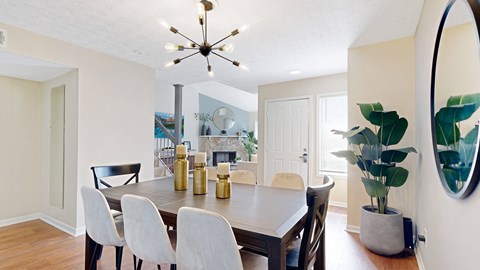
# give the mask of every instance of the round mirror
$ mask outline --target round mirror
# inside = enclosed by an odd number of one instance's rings
[[[431,94],[431,112],[433,143],[437,168],[444,188],[447,194],[455,198],[465,198],[473,191],[479,181],[480,171],[478,152],[478,130],[480,115],[480,73],[479,34],[476,23],[480,18],[478,1],[456,0],[451,0],[447,5],[441,20],[436,39],[432,69]]]
[[[225,131],[231,128],[232,128],[235,123],[235,115],[233,111],[228,108],[224,107],[221,107],[214,112],[213,117],[213,122],[216,127],[221,130],[222,130],[222,133],[226,134],[226,132]]]

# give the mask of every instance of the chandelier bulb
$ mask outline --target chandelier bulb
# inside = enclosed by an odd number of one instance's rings
[[[214,77],[214,72],[213,72],[211,67],[209,64],[207,68],[209,77],[212,78]]]
[[[248,25],[243,25],[239,30],[240,34],[241,33],[247,30],[250,26]]]
[[[178,46],[171,43],[166,43],[164,47],[167,52],[171,52],[176,51],[178,50]]]
[[[170,26],[165,21],[161,20],[159,20],[159,22],[164,28],[169,29],[170,29]]]
[[[225,44],[227,45],[223,45],[220,47],[219,48],[220,51],[228,52],[232,52],[234,49],[234,48],[233,44]]]
[[[165,62],[164,67],[167,68],[171,67],[181,62],[181,60],[180,59],[176,59],[172,61]]]
[[[198,2],[200,3],[197,3],[197,8],[199,16],[203,16],[203,15],[205,11],[205,7],[203,3],[202,2]]]

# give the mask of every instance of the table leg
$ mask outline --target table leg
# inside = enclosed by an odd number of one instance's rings
[[[268,269],[271,270],[285,270],[286,268],[286,248],[285,244],[284,244],[279,241],[270,241],[269,240],[267,249],[268,259]]]
[[[88,233],[86,233],[85,236],[85,270],[96,270],[97,268],[97,261],[98,257],[97,255],[99,250],[98,249],[104,246],[98,244],[93,240],[89,237]]]

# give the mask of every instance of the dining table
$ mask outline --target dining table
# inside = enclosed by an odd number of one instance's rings
[[[189,186],[187,190],[178,191],[174,189],[174,177],[166,177],[158,179],[103,189],[101,189],[111,209],[121,211],[121,197],[126,194],[132,194],[148,198],[154,203],[162,217],[166,226],[176,227],[177,215],[180,208],[185,206],[198,208],[215,212],[221,215],[230,223],[238,245],[242,246],[249,250],[263,254],[268,257],[268,269],[282,270],[286,269],[286,250],[288,246],[299,234],[304,226],[307,209],[305,191],[270,187],[268,186],[231,183],[231,198],[223,199],[216,198],[215,188],[215,181],[208,180],[207,194],[194,196],[192,188],[192,178],[189,179]],[[85,269],[87,269],[93,256],[93,248],[95,244],[86,232],[85,253]]]

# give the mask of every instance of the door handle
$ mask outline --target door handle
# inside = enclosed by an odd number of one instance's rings
[[[304,163],[307,163],[308,161],[308,155],[309,154],[305,153],[301,156],[298,157],[301,158],[302,158]]]

